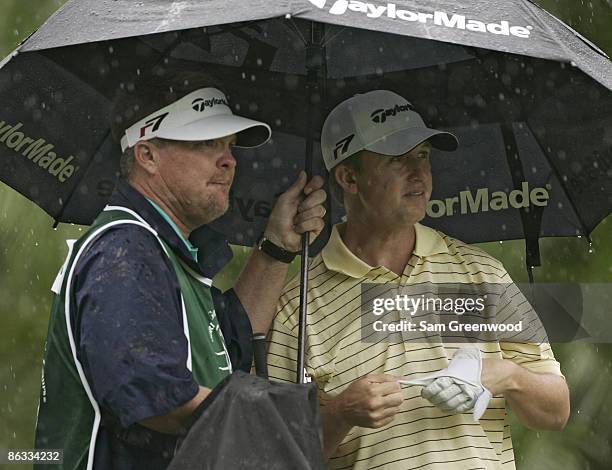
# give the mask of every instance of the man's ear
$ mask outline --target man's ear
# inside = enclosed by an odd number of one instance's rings
[[[357,188],[356,173],[354,169],[348,166],[343,164],[339,164],[334,170],[334,176],[337,183],[343,190],[346,193],[353,194],[357,194]]]
[[[139,141],[134,148],[134,165],[145,171],[147,174],[157,174],[160,155],[159,154],[159,148],[152,143],[147,141]]]

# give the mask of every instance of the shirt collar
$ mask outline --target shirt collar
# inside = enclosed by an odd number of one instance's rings
[[[345,224],[338,224],[333,226],[329,240],[321,252],[322,258],[327,268],[334,271],[339,272],[354,278],[361,278],[366,276],[373,268],[350,251],[341,238],[338,228]]]
[[[428,257],[449,252],[448,247],[446,243],[438,231],[416,222],[415,227],[416,241],[414,251],[416,255],[422,258]]]
[[[205,225],[193,231],[188,240],[198,251],[198,262],[195,261],[184,240],[167,221],[142,194],[130,185],[127,181],[120,178],[109,201],[110,205],[124,206],[137,212],[159,235],[189,267],[209,278],[213,278],[232,258],[232,251],[227,241],[223,235]]]
[[[376,269],[365,262],[352,253],[344,243],[338,230],[343,224],[333,225],[332,233],[328,242],[321,252],[322,258],[327,268],[331,270],[339,272],[354,278],[363,278],[371,271]],[[435,230],[417,223],[415,227],[416,241],[414,251],[416,255],[422,258],[444,253],[448,253],[448,247],[439,233]]]
[[[145,197],[148,201],[157,211],[172,228],[183,243],[186,247],[194,260],[197,262],[198,248],[194,247],[192,243],[186,238],[175,223],[165,211],[156,203],[152,200]]]

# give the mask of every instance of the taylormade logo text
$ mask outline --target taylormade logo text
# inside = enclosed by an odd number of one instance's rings
[[[192,107],[195,111],[202,112],[208,107],[212,107],[216,105],[223,105],[228,106],[228,102],[224,99],[216,98],[207,99],[199,98],[195,98],[192,103]]]
[[[433,14],[413,11],[402,9],[398,9],[396,3],[389,3],[380,5],[354,0],[335,0],[329,9],[329,13],[335,15],[342,15],[349,11],[362,13],[371,18],[379,18],[385,15],[389,18],[434,25],[444,27],[499,35],[512,36],[520,38],[529,38],[533,26],[522,26],[510,25],[509,21],[504,20],[497,22],[488,23],[475,19],[468,18],[464,15],[449,13],[442,11],[434,11]],[[308,0],[314,5],[322,9],[328,2],[324,0]]]
[[[372,121],[376,123],[383,123],[387,121],[387,117],[391,117],[395,116],[399,113],[408,111],[413,109],[409,103],[401,105],[397,104],[394,107],[386,109],[378,109],[372,112],[371,115]]]
[[[0,121],[0,142],[8,148],[21,155],[48,172],[61,183],[65,182],[69,179],[78,171],[79,167],[73,164],[74,156],[62,157],[52,150],[56,147],[42,138],[35,139],[26,135],[23,131],[23,123],[19,122],[13,125],[4,121]]]
[[[430,200],[427,209],[427,215],[432,218],[438,218],[446,216],[452,216],[456,214],[463,214],[502,210],[512,208],[518,209],[527,208],[531,206],[538,206],[543,207],[548,205],[548,201],[550,197],[549,190],[551,188],[537,187],[530,190],[528,182],[522,182],[521,189],[515,189],[509,192],[499,191],[490,192],[489,188],[481,188],[474,191],[466,190],[460,192],[458,196],[450,197],[443,200]]]

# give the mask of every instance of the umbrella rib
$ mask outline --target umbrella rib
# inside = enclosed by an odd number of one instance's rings
[[[322,45],[325,46],[326,46],[334,39],[343,32],[347,28],[345,27],[341,27],[336,33],[332,34],[328,37],[324,37],[322,41]]]
[[[302,42],[305,47],[308,43],[308,42],[304,36],[295,23],[292,16],[288,18],[288,19],[291,26],[290,28],[298,37]]]
[[[558,171],[555,165],[550,160],[547,152],[543,148],[540,142],[536,136],[532,133],[534,139],[547,162],[553,173],[556,177],[568,201],[569,201],[575,215],[585,235],[586,235],[587,241],[591,241],[590,237],[590,233],[581,217],[579,212],[566,187],[561,176]],[[529,129],[531,129],[529,125]]]
[[[570,204],[584,234],[589,242],[591,241],[590,234],[583,221],[578,210],[567,189],[555,165],[553,165],[547,153],[543,148],[540,142],[535,134],[532,131],[531,134],[549,166],[559,182],[560,185],[563,192]],[[521,120],[525,122],[529,130],[531,131],[531,127],[527,118],[521,112]],[[481,56],[482,52],[479,48],[475,48],[474,51],[479,60],[482,60]]]

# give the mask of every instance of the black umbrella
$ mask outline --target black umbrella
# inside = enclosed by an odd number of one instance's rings
[[[306,148],[306,167],[319,173],[321,165],[315,140],[325,114],[336,104],[356,92],[387,87],[410,99],[431,126],[453,130],[462,142],[461,150],[450,158],[433,158],[435,186],[427,223],[468,242],[526,238],[528,265],[539,265],[538,237],[545,236],[587,235],[612,209],[612,115],[612,65],[605,54],[550,14],[528,1],[413,1],[379,2],[307,0],[293,1],[150,1],[72,0],[5,60],[0,70],[0,98],[4,106],[0,120],[0,178],[45,209],[56,221],[89,223],[105,203],[116,178],[119,147],[111,140],[108,127],[109,103],[118,87],[137,86],[139,75],[182,65],[202,67],[222,77],[236,109],[242,114],[269,122],[274,127],[274,139],[268,146],[251,152],[239,165],[229,213],[214,224],[233,242],[250,245],[261,229],[275,195],[281,192],[302,165]],[[302,260],[302,294],[299,359],[303,359],[308,243],[305,239]],[[334,206],[330,217],[336,221],[342,213]],[[303,361],[298,361],[298,377],[302,378]],[[382,110],[379,120],[396,111]]]
[[[195,421],[173,458],[167,470],[224,470],[228,469],[305,470],[321,469],[325,468],[322,447],[322,435],[316,386],[312,384],[304,385],[275,383],[237,371],[219,384],[194,413]],[[266,430],[264,439],[261,430]]]

